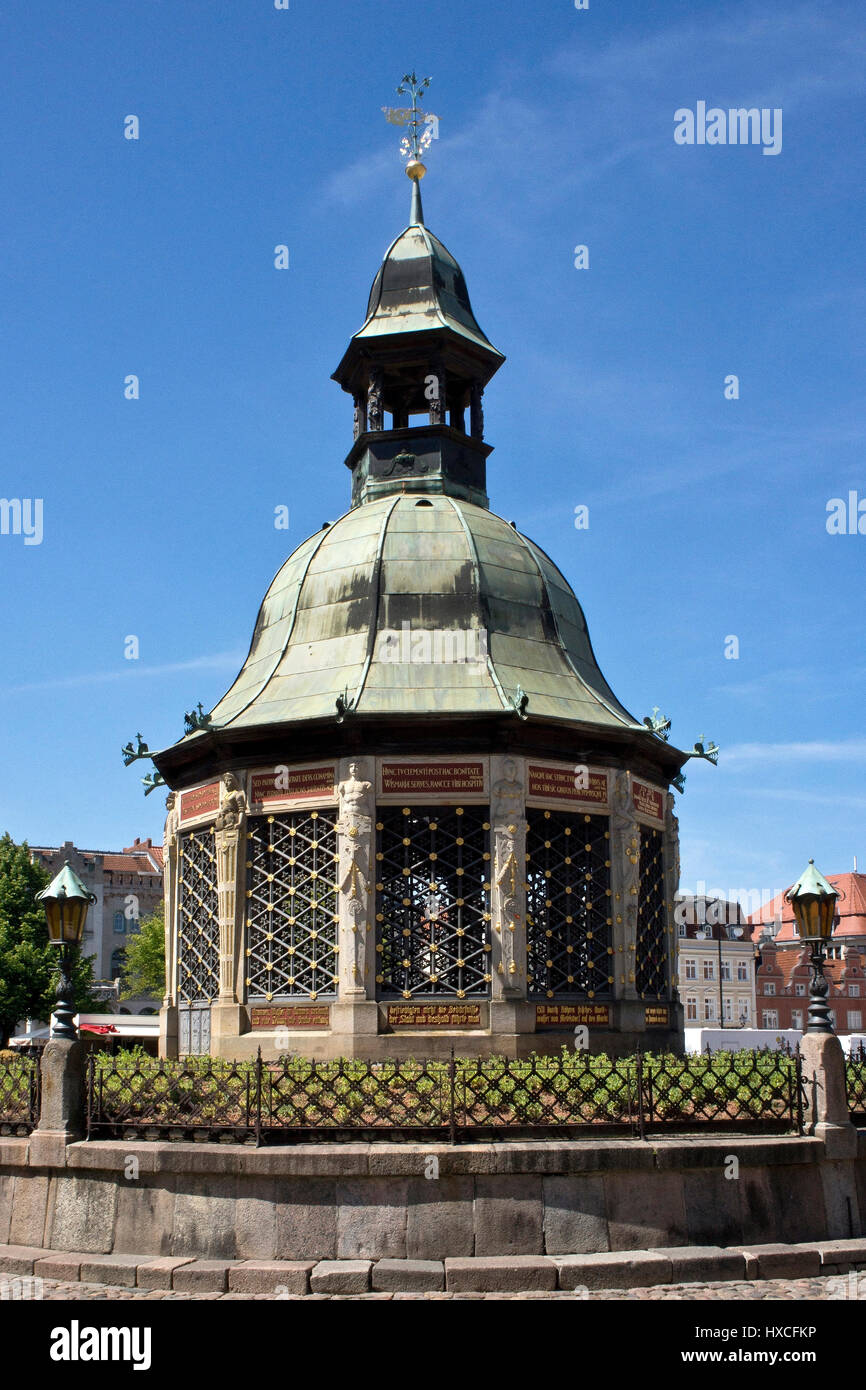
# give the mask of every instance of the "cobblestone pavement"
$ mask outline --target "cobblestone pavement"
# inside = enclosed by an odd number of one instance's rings
[[[585,1295],[560,1292],[532,1292],[520,1294],[446,1293],[374,1293],[354,1296],[316,1295],[299,1296],[290,1301],[466,1300],[536,1299],[559,1300],[669,1300],[673,1301],[694,1300],[710,1301],[745,1300],[784,1301],[837,1299],[846,1297],[847,1281],[844,1276],[828,1276],[807,1279],[677,1284],[625,1290],[597,1291]],[[84,1283],[43,1280],[43,1299],[55,1301],[77,1300],[194,1301],[251,1301],[247,1295],[210,1293],[191,1294]],[[270,1295],[256,1295],[256,1301],[273,1301]]]

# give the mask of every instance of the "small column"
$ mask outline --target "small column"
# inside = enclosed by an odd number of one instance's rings
[[[367,398],[367,408],[368,428],[370,432],[381,432],[384,428],[384,400],[383,373],[381,367],[375,365],[370,368]]]
[[[176,1058],[178,1054],[178,1014],[176,994],[177,956],[177,919],[176,912],[177,890],[177,830],[179,821],[176,792],[169,792],[166,803],[167,814],[164,828],[163,851],[165,946],[165,993],[160,1015],[159,1056],[166,1058]]]
[[[678,972],[678,941],[675,929],[675,896],[679,888],[680,874],[679,821],[674,813],[675,799],[673,793],[668,792],[666,798],[666,808],[664,838],[664,870],[665,900],[667,908],[667,922],[666,935],[669,970],[668,975],[668,996],[674,1000],[678,998],[677,988],[674,982]],[[720,1024],[724,1027],[724,1020],[720,1020]]]
[[[425,379],[425,395],[430,404],[430,424],[444,424],[446,420],[447,396],[447,384],[445,367],[441,360],[437,360],[433,365],[433,370]]]
[[[614,998],[632,1000],[638,999],[635,977],[636,944],[639,894],[640,856],[640,830],[635,816],[629,773],[623,770],[614,774],[611,807],[611,884],[614,904],[612,943],[614,947]]]
[[[245,840],[246,816],[246,798],[233,773],[226,773],[222,780],[220,809],[214,826],[217,877],[219,936],[219,997],[211,1012],[212,1052],[216,1055],[228,1055],[232,1052],[231,1041],[239,1036],[244,1029],[238,989],[238,949],[242,933],[237,920],[239,905],[244,900],[238,884],[239,862],[243,865],[243,857],[238,854],[239,844]]]
[[[356,1035],[376,1034],[378,1030],[378,1011],[374,995],[374,882],[372,869],[374,850],[374,799],[372,759],[360,757],[340,760],[339,815],[337,823],[339,947],[338,958],[338,1000],[332,1007],[332,1033],[346,1035],[345,1050],[351,1053],[351,1039]]]
[[[470,392],[470,433],[473,438],[483,440],[484,434],[483,389],[479,383],[473,383]]]
[[[524,769],[522,761],[506,755],[490,758],[491,806],[490,816],[493,857],[491,885],[491,963],[492,969],[491,1030],[498,1033],[534,1032],[534,1013],[527,1001],[527,965],[525,855],[526,850]]]

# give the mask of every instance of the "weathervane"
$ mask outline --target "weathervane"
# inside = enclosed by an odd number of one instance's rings
[[[433,138],[438,138],[438,117],[423,110],[419,104],[419,98],[429,86],[431,79],[427,77],[419,80],[414,72],[404,76],[397,90],[398,95],[412,97],[412,106],[408,108],[382,107],[389,124],[408,127],[401,143],[401,154],[407,161],[406,174],[417,182],[427,171],[420,157],[429,147]]]

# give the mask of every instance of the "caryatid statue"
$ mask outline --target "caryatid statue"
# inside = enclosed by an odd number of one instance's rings
[[[640,870],[640,831],[635,816],[628,774],[625,770],[616,774],[612,799],[611,830],[620,867],[620,880],[624,918],[627,928],[629,944],[633,945],[636,935]]]
[[[337,828],[340,833],[340,888],[346,915],[350,940],[345,941],[350,953],[352,986],[359,991],[364,989],[366,965],[366,938],[369,916],[369,869],[373,819],[373,788],[371,782],[359,776],[359,765],[353,761],[349,766],[349,777],[338,785],[340,810]]]
[[[518,972],[515,956],[515,931],[521,918],[521,899],[519,886],[523,872],[518,853],[522,827],[523,805],[523,785],[518,776],[518,765],[513,758],[507,757],[503,764],[503,777],[494,783],[491,794],[491,820],[494,833],[497,900],[494,921],[500,942],[500,958],[498,970],[505,978],[504,988],[507,993],[519,991],[519,986],[515,978]]]
[[[246,799],[234,773],[226,772],[222,780],[220,808],[215,821],[215,830],[230,830],[237,829],[243,816],[246,812]]]

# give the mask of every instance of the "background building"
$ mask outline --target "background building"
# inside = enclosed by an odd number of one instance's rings
[[[866,874],[858,873],[855,868],[853,872],[827,875],[828,880],[839,894],[832,941],[828,944],[826,953],[829,960],[841,960],[845,948],[866,952]],[[800,951],[801,945],[790,903],[789,904],[782,893],[749,918],[753,941],[760,947],[771,941],[779,951]]]
[[[750,1027],[762,1026],[756,1018],[756,952],[750,933],[750,925],[738,903],[722,899],[678,894],[675,914],[678,936],[678,987],[686,1028],[710,1025]]]
[[[807,1025],[810,982],[809,950],[803,946],[787,949],[765,944],[761,946],[757,977],[758,1027],[774,1029],[804,1029]],[[836,1032],[841,1035],[862,1032],[866,1010],[863,969],[866,955],[846,945],[841,948],[841,954],[825,962],[825,974],[830,984],[828,1003]]]
[[[30,846],[31,858],[54,876],[67,861],[97,899],[88,912],[82,946],[83,955],[94,958],[94,976],[98,982],[97,995],[105,998],[110,1005],[132,1013],[155,1012],[160,1002],[147,997],[129,999],[118,1005],[116,982],[122,971],[124,950],[128,937],[138,932],[140,920],[147,917],[161,904],[163,892],[162,847],[154,845],[151,839],[136,841],[119,852],[81,850],[70,841],[58,847]]]

